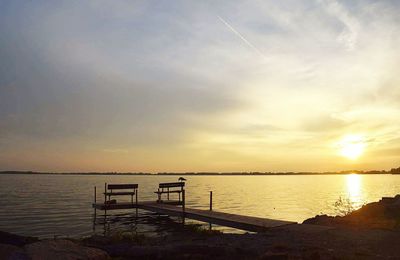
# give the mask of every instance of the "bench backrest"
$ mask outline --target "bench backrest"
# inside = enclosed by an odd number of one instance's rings
[[[185,182],[174,182],[172,183],[161,183],[159,184],[159,188],[168,188],[179,187],[183,188],[185,186]]]
[[[114,189],[136,189],[138,188],[138,184],[108,184],[107,187],[107,189],[113,190]]]

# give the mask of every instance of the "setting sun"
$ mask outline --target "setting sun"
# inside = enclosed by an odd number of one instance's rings
[[[354,160],[360,157],[363,153],[365,148],[365,144],[364,139],[362,136],[358,135],[347,135],[341,140],[339,144],[340,150],[340,154],[345,157],[349,159]]]

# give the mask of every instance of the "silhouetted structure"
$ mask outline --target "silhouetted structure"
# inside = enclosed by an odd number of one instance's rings
[[[158,201],[137,201],[137,203],[96,203],[96,199],[92,206],[94,209],[103,210],[106,212],[109,210],[132,209],[141,209],[171,216],[175,216],[182,217],[183,223],[186,218],[229,227],[245,230],[258,232],[259,231],[264,231],[270,228],[275,227],[298,224],[294,222],[278,220],[233,214],[209,210],[189,208],[185,208],[185,197],[184,182],[177,182],[173,183],[160,183],[158,191],[154,192],[158,195]],[[174,201],[173,200],[161,201],[161,194],[164,194],[175,193],[182,194],[182,200]],[[170,188],[180,188],[180,190],[175,190],[171,191]],[[94,216],[96,222],[96,213]]]

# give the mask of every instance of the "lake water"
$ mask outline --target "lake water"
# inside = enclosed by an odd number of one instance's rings
[[[322,213],[335,216],[339,209],[333,205],[340,197],[347,200],[356,208],[365,203],[377,201],[384,196],[393,196],[400,193],[400,175],[360,175],[351,174],[343,175],[272,176],[186,176],[186,195],[187,207],[208,209],[209,205],[209,191],[213,191],[213,209],[231,213],[301,222],[306,219]],[[0,230],[26,235],[43,237],[62,236],[75,236],[88,235],[93,232],[93,211],[91,207],[94,186],[98,187],[98,201],[102,200],[101,192],[104,188],[104,183],[139,183],[139,200],[152,200],[156,198],[154,192],[159,182],[166,182],[177,181],[178,176],[126,176],[78,175],[14,175],[2,174],[0,178]],[[113,221],[119,225],[112,224],[112,228],[122,226],[150,232],[157,231],[159,227],[155,226],[152,220],[157,220],[158,216],[141,211],[137,220],[128,209],[124,212],[110,213],[115,215],[109,219],[108,227]]]

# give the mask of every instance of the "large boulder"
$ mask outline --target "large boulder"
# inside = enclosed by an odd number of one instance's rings
[[[105,259],[109,259],[109,255],[105,251],[98,249],[79,245],[69,240],[46,240],[34,243],[25,246],[24,248],[28,256],[33,260],[49,260],[56,259],[60,260],[93,259],[100,260]]]

